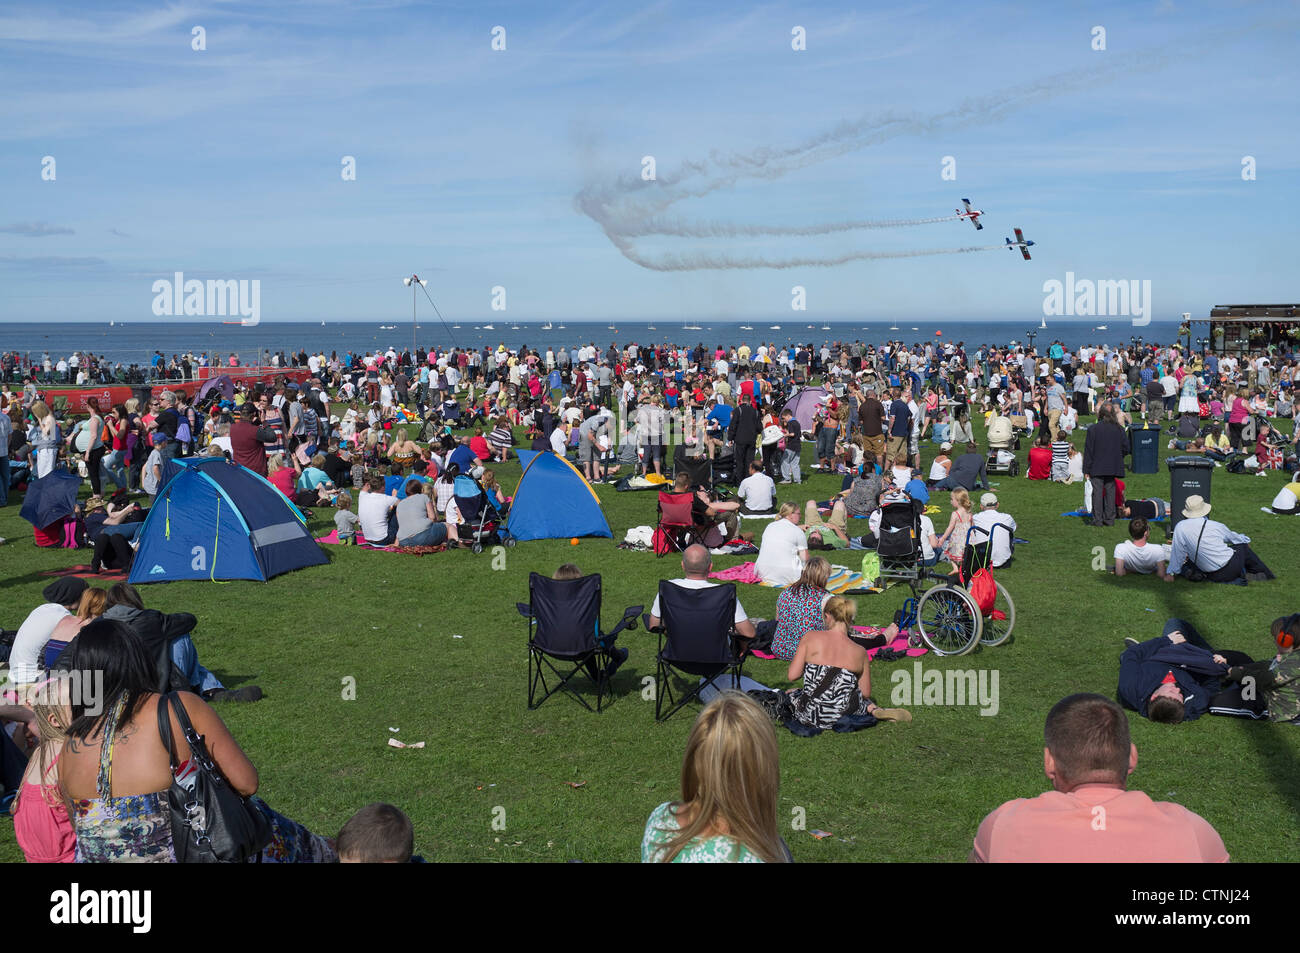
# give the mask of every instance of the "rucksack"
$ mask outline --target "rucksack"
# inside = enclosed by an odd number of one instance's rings
[[[993,609],[997,597],[996,587],[992,573],[986,568],[981,568],[974,572],[968,586],[968,592],[984,616],[989,616]]]
[[[658,556],[664,556],[670,553],[673,548],[667,533],[662,528],[657,528],[654,532],[652,539],[652,546],[654,553]]]

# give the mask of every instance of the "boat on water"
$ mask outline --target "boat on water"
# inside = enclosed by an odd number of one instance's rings
[[[769,330],[781,330],[781,326],[779,325],[773,325],[769,327]]]
[[[820,330],[827,331],[831,330],[831,326],[827,324],[822,325]]]
[[[891,331],[895,331],[899,330],[898,325],[894,324],[890,326],[889,330]]]
[[[647,330],[652,331],[656,331],[657,329],[655,325],[652,324],[647,326]]]
[[[911,330],[916,331],[920,330],[919,329],[919,327],[912,327]]]
[[[1041,329],[1046,329],[1047,327],[1045,320],[1045,316],[1041,319],[1040,328]]]
[[[549,321],[541,326],[541,330],[546,331],[553,330],[553,325]]]
[[[481,326],[480,330],[490,331],[494,331],[495,329],[494,325],[490,324]]]
[[[739,329],[743,331],[752,331],[755,329],[751,326],[743,325]]]
[[[1108,331],[1108,325],[1101,325],[1096,327],[1092,330],[1097,331]]]
[[[378,327],[381,330],[394,330],[398,327],[395,325],[382,325]]]

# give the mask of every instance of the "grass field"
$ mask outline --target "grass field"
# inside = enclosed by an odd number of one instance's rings
[[[615,538],[521,543],[493,570],[493,555],[459,551],[417,558],[329,546],[330,564],[259,583],[178,583],[141,588],[149,607],[197,614],[200,657],[230,687],[258,683],[268,696],[261,703],[219,710],[261,773],[261,794],[273,807],[331,836],[356,808],[375,800],[403,806],[415,822],[417,850],[432,861],[635,861],[645,821],[656,804],[677,796],[681,754],[694,716],[690,709],[658,725],[640,680],[653,673],[654,637],[641,629],[620,638],[632,655],[615,680],[617,701],[599,716],[558,695],[536,711],[527,711],[525,629],[514,603],[527,600],[528,571],[550,572],[567,560],[604,576],[604,620],[611,625],[624,606],[652,602],[659,579],[680,574],[677,560],[616,549],[629,526],[654,522],[655,495],[597,487]],[[1292,518],[1261,514],[1284,480],[1214,473],[1214,517],[1253,537],[1255,549],[1279,576],[1278,581],[1241,587],[1114,577],[1094,569],[1096,546],[1107,560],[1126,527],[1094,528],[1057,514],[1080,506],[1083,488],[994,476],[1001,499],[1028,542],[999,577],[1017,604],[1012,641],[953,660],[924,656],[924,667],[997,670],[1000,693],[998,713],[983,717],[976,707],[912,707],[915,722],[804,740],[779,729],[782,770],[780,811],[796,861],[963,861],[982,816],[1005,800],[1043,792],[1042,723],[1052,703],[1075,691],[1114,694],[1123,637],[1153,638],[1170,615],[1189,618],[1219,647],[1269,655],[1268,625],[1274,617],[1295,611]],[[1131,716],[1131,722],[1140,762],[1130,784],[1159,800],[1175,800],[1211,821],[1238,862],[1300,860],[1300,729],[1211,717],[1173,728]],[[0,625],[16,629],[49,581],[40,571],[89,560],[89,553],[36,549],[14,496],[0,522]],[[908,593],[899,588],[859,599],[859,622],[887,623]],[[803,486],[779,486],[781,501],[828,497],[841,478],[806,473]],[[1159,474],[1127,477],[1129,496],[1169,496],[1163,437]],[[777,590],[742,585],[740,597],[750,616],[773,617]],[[771,686],[785,686],[785,662],[750,660],[745,672]],[[890,673],[912,661],[872,665],[877,699],[889,705]],[[8,821],[0,824],[0,861],[21,861]],[[321,536],[332,527],[330,511],[321,509],[312,527]],[[509,489],[520,473],[514,464],[495,468]],[[388,737],[427,744],[421,751],[390,748]],[[948,522],[947,494],[939,494],[938,528]],[[344,700],[347,678],[355,679],[355,700]],[[739,563],[741,558],[718,558],[715,569]],[[835,835],[818,841],[811,828]],[[803,815],[807,831],[790,826]]]

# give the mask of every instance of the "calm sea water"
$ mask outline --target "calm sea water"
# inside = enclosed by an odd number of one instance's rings
[[[972,345],[987,344],[1028,343],[1032,331],[1040,349],[1059,338],[1067,347],[1104,343],[1121,345],[1140,335],[1146,342],[1174,343],[1178,322],[1153,322],[1137,329],[1119,319],[1101,331],[1087,324],[1059,322],[1040,329],[1034,321],[1002,322],[900,322],[896,331],[886,323],[864,325],[843,321],[810,325],[807,321],[747,322],[699,321],[701,331],[686,331],[676,322],[619,323],[612,328],[604,323],[570,323],[544,330],[542,323],[494,322],[491,331],[469,322],[446,326],[424,323],[414,333],[410,323],[386,330],[376,323],[263,323],[254,327],[229,326],[207,322],[58,323],[0,323],[0,350],[21,352],[39,360],[46,351],[54,361],[75,351],[95,353],[114,363],[146,363],[157,349],[166,355],[207,352],[211,358],[236,353],[243,364],[255,363],[263,353],[322,349],[326,354],[410,348],[414,339],[427,348],[496,346],[501,342],[513,350],[525,345],[544,351],[546,347],[621,344],[736,345],[768,343],[858,341],[877,344],[897,339],[909,344],[942,338]]]

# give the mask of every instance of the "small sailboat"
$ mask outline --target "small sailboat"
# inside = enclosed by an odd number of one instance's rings
[[[916,331],[920,330],[919,329],[918,327],[912,327],[911,330]]]
[[[494,325],[490,324],[486,324],[481,327],[481,330],[490,331],[495,331]]]
[[[647,330],[652,331],[656,331],[657,329],[655,325],[651,324],[647,326]]]
[[[323,319],[320,326],[325,327],[326,325],[326,323]]]
[[[549,331],[553,329],[553,325],[549,320],[543,325],[541,326],[541,330],[545,331]]]
[[[566,329],[566,324],[565,326],[562,322],[557,329],[562,330]]]
[[[1046,329],[1047,327],[1045,320],[1045,316],[1041,319],[1040,328],[1041,329]]]
[[[751,326],[745,325],[740,326],[740,330],[747,331],[752,331],[755,329]]]
[[[826,331],[827,331],[831,330],[831,326],[828,324],[823,324],[825,325],[821,326],[821,330]]]
[[[894,331],[900,330],[896,324],[896,323],[890,326],[889,330]]]

